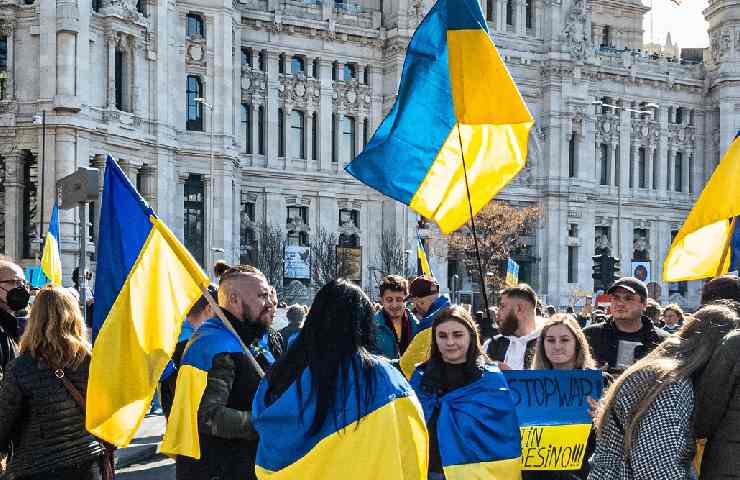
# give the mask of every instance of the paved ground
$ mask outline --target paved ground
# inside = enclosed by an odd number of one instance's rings
[[[175,464],[173,459],[159,455],[148,461],[132,465],[126,468],[117,470],[116,475],[116,480],[175,480]]]
[[[129,466],[143,462],[148,462],[157,454],[158,448],[161,441],[165,425],[165,418],[162,416],[146,416],[131,443],[127,448],[119,449],[116,452],[116,469],[123,469]]]

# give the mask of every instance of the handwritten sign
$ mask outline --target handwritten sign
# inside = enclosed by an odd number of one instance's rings
[[[581,468],[592,423],[589,413],[588,397],[597,400],[601,398],[603,383],[602,373],[597,370],[532,370],[528,371],[505,371],[504,373],[513,396],[520,422],[523,470],[576,470]]]

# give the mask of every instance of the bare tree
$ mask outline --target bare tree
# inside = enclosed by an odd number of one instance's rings
[[[270,284],[280,291],[284,269],[286,238],[285,234],[281,228],[277,225],[264,221],[258,225],[256,248],[252,256],[253,262],[250,262],[264,274]]]
[[[350,275],[352,268],[352,257],[346,249],[338,249],[339,235],[329,231],[323,227],[319,227],[315,234],[311,238],[310,242],[311,264],[311,280],[314,288],[320,288],[330,281],[342,277]]]
[[[403,238],[394,231],[384,231],[381,236],[381,241],[379,249],[375,257],[374,264],[376,270],[380,272],[383,276],[390,275],[400,275],[406,277],[413,275],[415,269],[409,263],[406,252],[404,249]]]

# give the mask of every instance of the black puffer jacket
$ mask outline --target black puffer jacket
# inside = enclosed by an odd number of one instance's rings
[[[9,480],[40,473],[64,466],[80,465],[94,461],[104,452],[103,446],[85,430],[83,413],[77,403],[45,363],[37,361],[28,354],[22,354],[8,365],[0,390],[0,450],[7,451],[12,443],[12,452],[5,478]],[[66,370],[66,375],[84,396],[86,390],[89,366],[89,359],[76,371]]]

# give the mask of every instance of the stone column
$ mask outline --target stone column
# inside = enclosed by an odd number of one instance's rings
[[[248,133],[251,137],[252,150],[252,154],[255,155],[259,153],[259,105],[254,103],[250,103],[249,107],[251,110],[251,131]]]
[[[304,158],[308,164],[309,161],[313,161],[312,154],[312,145],[313,111],[309,110],[304,110]]]
[[[107,108],[112,110],[115,106],[115,61],[116,41],[116,37],[114,33],[110,32],[105,37],[107,43],[108,57],[108,62],[107,95]]]
[[[629,160],[630,167],[628,171],[631,175],[630,184],[632,189],[637,189],[640,187],[639,180],[639,167],[640,161],[639,152],[639,148],[637,144],[631,144],[630,149],[630,162]]]
[[[60,248],[62,259],[63,271],[71,272],[79,261],[79,251],[77,223],[77,209],[59,211],[60,232],[61,242]],[[75,155],[76,149],[76,131],[72,128],[57,127],[54,152],[56,178],[62,178],[74,172],[76,165]]]
[[[184,186],[190,175],[186,172],[177,172],[177,184],[175,200],[175,206],[174,210],[175,214],[175,224],[173,225],[173,229],[179,239],[184,242]]]
[[[526,36],[526,0],[515,0],[516,15],[515,16],[515,23],[516,33],[522,36]]]
[[[134,164],[129,160],[125,160],[121,159],[119,164],[133,186],[137,187],[138,182],[139,166]]]
[[[330,154],[330,160],[332,165],[334,169],[339,169],[342,162],[342,158],[341,141],[340,142],[341,134],[340,130],[341,126],[340,118],[342,116],[338,113],[333,115],[332,124],[332,130],[331,141],[333,146],[333,150]],[[336,157],[336,162],[334,162],[334,157]]]
[[[668,184],[668,179],[665,177],[668,170],[668,145],[667,141],[668,133],[668,107],[661,106],[659,109],[659,132],[658,145],[655,153],[654,162],[654,167],[657,179],[657,187],[661,198],[667,198]]]
[[[654,169],[655,151],[654,146],[648,145],[645,152],[646,158],[646,189],[653,189],[654,185]]]
[[[496,30],[500,32],[506,31],[506,8],[507,0],[496,0],[496,4],[495,6],[497,10],[495,18],[496,26]]]
[[[24,162],[24,154],[16,151],[4,157],[5,165],[5,178],[3,179],[5,192],[5,252],[11,259],[18,260],[22,259],[23,249],[23,240],[22,236],[23,228],[23,198],[25,189]]]
[[[620,169],[617,167],[621,167],[618,156],[618,143],[610,143],[608,150],[608,165],[609,170],[608,175],[608,180],[609,186],[616,186],[618,182],[618,177],[617,177],[620,173]]]
[[[674,173],[676,150],[672,147],[670,147],[667,154],[666,183],[666,191],[670,193],[673,189],[675,187],[674,182]]]
[[[325,59],[321,59],[320,64],[320,78],[321,90],[319,102],[318,146],[319,154],[319,166],[320,170],[329,170],[332,163],[332,130],[333,96],[333,83],[331,77],[332,62]]]
[[[690,177],[691,169],[689,168],[692,161],[692,153],[688,150],[684,150],[682,153],[682,192],[687,195],[689,195],[690,190],[689,186],[692,180]]]
[[[152,208],[156,208],[157,195],[156,188],[156,176],[157,172],[155,166],[148,164],[144,164],[139,171],[139,174],[141,178],[141,183],[142,191],[140,192]]]
[[[355,117],[355,150],[355,155],[359,155],[362,151],[364,147],[363,142],[363,128],[365,117],[363,116]],[[350,159],[350,163],[351,162],[354,158]]]
[[[577,166],[578,178],[584,179],[590,182],[599,181],[596,177],[597,153],[598,146],[596,140],[594,115],[591,113],[584,117],[584,135],[580,140],[578,145]]]
[[[14,53],[15,49],[14,46],[15,42],[14,35],[15,23],[5,23],[0,30],[0,34],[5,35],[6,39],[7,50],[6,67],[7,77],[5,85],[5,100],[15,98],[14,78],[15,76],[14,59],[15,55]]]
[[[102,204],[102,196],[104,184],[106,159],[106,154],[102,153],[99,153],[94,155],[92,163],[93,167],[98,169],[99,177],[99,192],[97,201],[95,203],[95,211],[94,213],[95,217],[94,224],[96,228],[95,235],[95,239],[99,238],[100,213]]]

